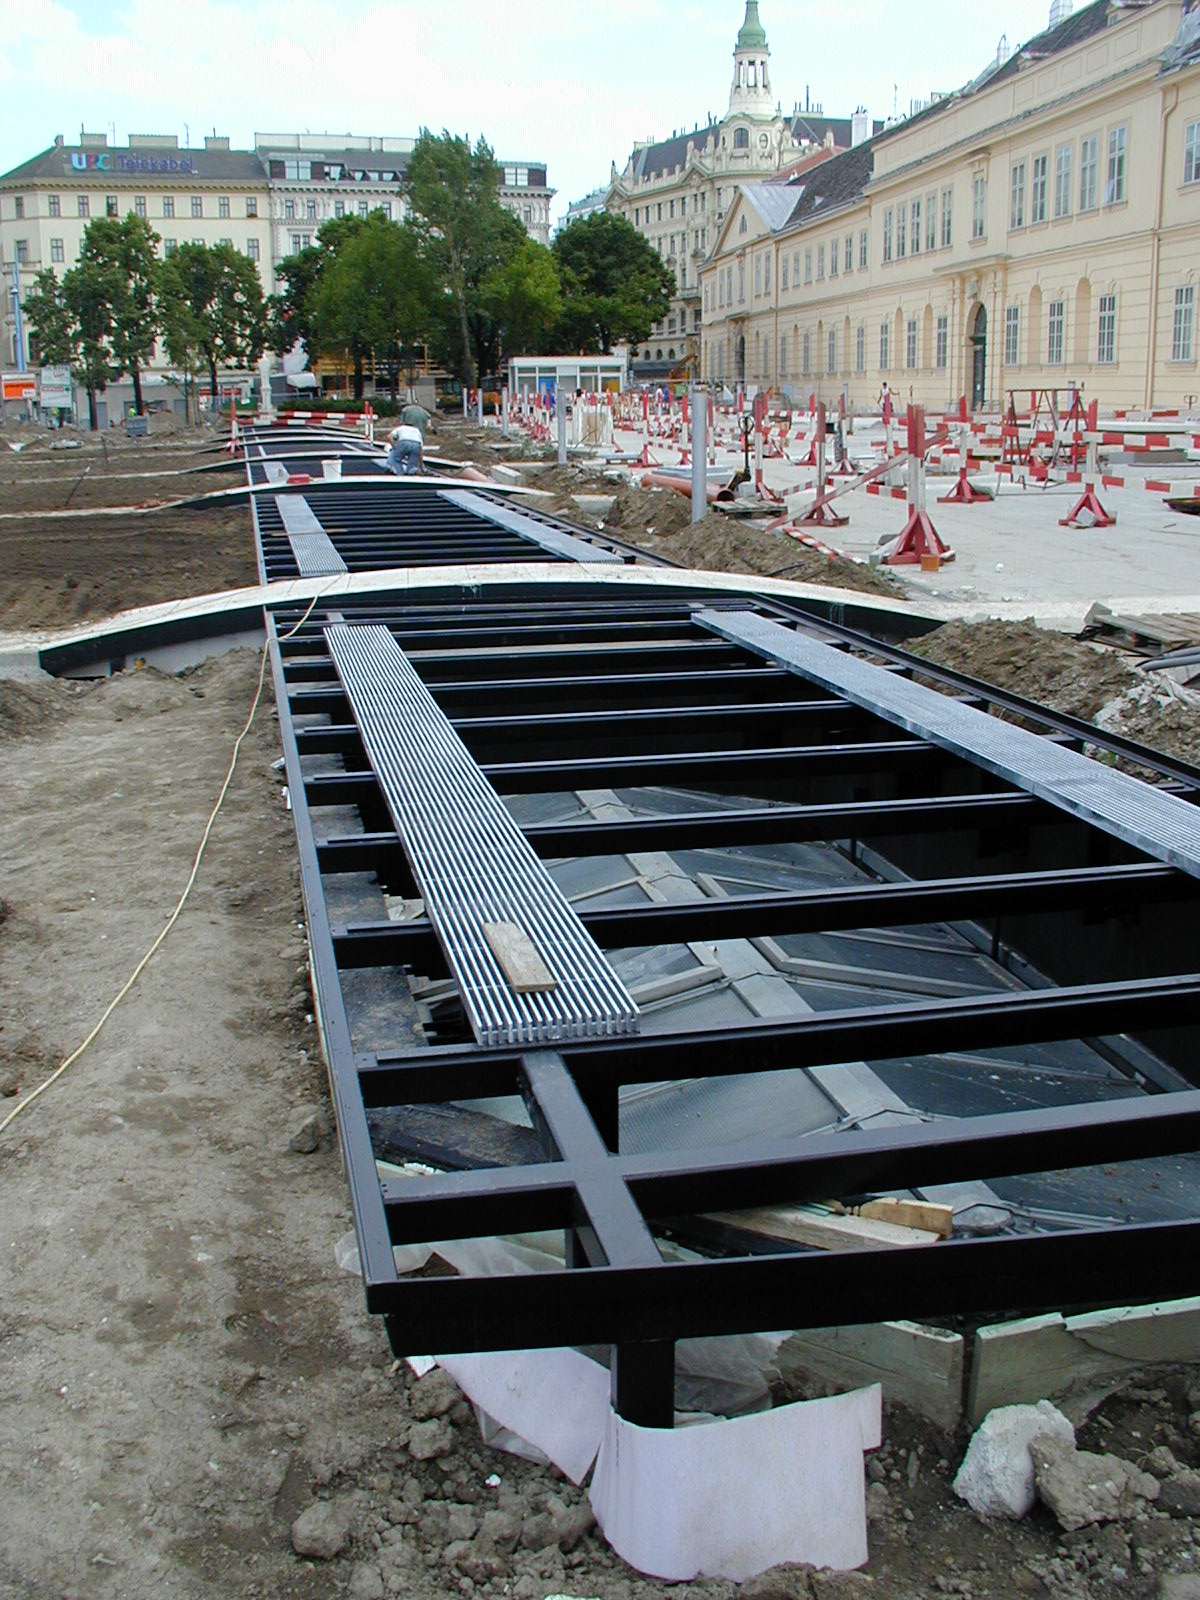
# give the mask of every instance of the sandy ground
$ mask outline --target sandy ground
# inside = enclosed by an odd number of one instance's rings
[[[0,1137],[0,1595],[18,1600],[148,1600],[402,1595],[658,1600],[680,1592],[720,1600],[838,1600],[842,1596],[1167,1596],[1166,1579],[1200,1568],[1200,1530],[1192,1516],[1145,1507],[1118,1522],[1066,1535],[1041,1507],[1019,1526],[983,1526],[949,1492],[966,1436],[943,1437],[898,1409],[886,1413],[883,1450],[868,1461],[871,1560],[865,1573],[837,1578],[787,1570],[741,1587],[716,1581],[669,1587],[630,1574],[592,1529],[584,1497],[556,1474],[483,1447],[468,1407],[440,1373],[419,1381],[392,1362],[380,1322],[366,1316],[359,1279],[336,1268],[333,1246],[351,1225],[311,1010],[293,830],[271,765],[279,751],[268,688],[188,906],[175,930],[90,1050]],[[59,682],[0,683],[0,1118],[85,1036],[177,900],[257,682],[259,656],[243,650],[175,678],[144,670],[85,687]],[[1080,1433],[1080,1445],[1141,1461],[1163,1444],[1185,1465],[1200,1465],[1200,1387],[1184,1373],[1167,1373],[1105,1403]],[[1047,697],[1063,692],[1082,715],[1121,692],[1121,679],[1079,682],[1078,644],[1000,633],[947,643],[953,659],[999,682],[1036,652]],[[294,1520],[316,1503],[326,1507],[329,1560],[293,1549]],[[89,615],[112,602],[97,586]],[[143,558],[170,567],[163,545]]]

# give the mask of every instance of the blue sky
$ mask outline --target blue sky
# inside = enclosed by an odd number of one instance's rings
[[[565,0],[536,8],[487,0],[386,0],[178,0],[165,7],[160,0],[8,0],[0,43],[0,173],[49,145],[58,133],[76,142],[81,124],[123,142],[130,133],[175,133],[197,144],[214,129],[246,148],[257,130],[409,135],[426,126],[485,135],[499,156],[547,162],[556,214],[622,166],[635,139],[666,135],[726,110],[733,43],[744,13],[744,0]],[[760,0],[760,15],[770,40],[773,90],[787,108],[807,94],[830,114],[848,116],[860,102],[876,116],[972,78],[994,56],[1001,33],[1016,45],[1046,27],[1050,0],[921,1],[908,7],[881,0]]]

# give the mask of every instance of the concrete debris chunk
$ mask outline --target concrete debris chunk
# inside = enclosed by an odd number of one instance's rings
[[[1030,1444],[1037,1493],[1066,1531],[1075,1531],[1095,1523],[1117,1521],[1135,1514],[1143,1501],[1157,1501],[1161,1490],[1157,1480],[1130,1462],[1111,1454],[1100,1455],[1076,1449],[1073,1443],[1057,1437],[1039,1437]]]
[[[412,1388],[410,1395],[410,1410],[413,1417],[419,1421],[444,1416],[461,1397],[461,1392],[452,1378],[443,1369],[435,1367],[418,1380]]]
[[[1158,1501],[1159,1509],[1168,1512],[1172,1517],[1189,1518],[1200,1517],[1200,1472],[1186,1467],[1181,1467],[1163,1480]]]
[[[450,1425],[441,1417],[414,1423],[411,1429],[408,1444],[409,1451],[413,1459],[420,1461],[430,1460],[449,1455],[454,1447],[454,1436]]]
[[[333,1501],[317,1501],[294,1520],[291,1529],[291,1542],[297,1555],[329,1561],[345,1548],[350,1537],[351,1519],[346,1508]]]
[[[953,1482],[953,1491],[981,1517],[1006,1517],[1017,1521],[1026,1515],[1035,1502],[1034,1462],[1030,1452],[1031,1441],[1043,1436],[1058,1438],[1074,1446],[1074,1430],[1068,1419],[1047,1400],[1032,1406],[1011,1406],[998,1408],[989,1413],[971,1439],[966,1455]]]

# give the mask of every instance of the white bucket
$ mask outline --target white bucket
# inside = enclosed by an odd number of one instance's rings
[[[342,458],[325,459],[322,462],[322,471],[324,479],[340,479],[342,475]]]

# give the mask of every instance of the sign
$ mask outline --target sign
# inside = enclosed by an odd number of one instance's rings
[[[165,156],[155,156],[102,149],[97,151],[76,150],[70,151],[70,165],[73,170],[81,172],[136,174],[166,174],[195,175],[197,170],[194,159],[190,154]]]
[[[64,365],[42,367],[39,376],[39,402],[43,409],[53,408],[70,409],[73,402],[73,389],[69,367]]]
[[[35,399],[37,390],[36,379],[33,374],[5,374],[2,380],[4,401],[17,402]]]

